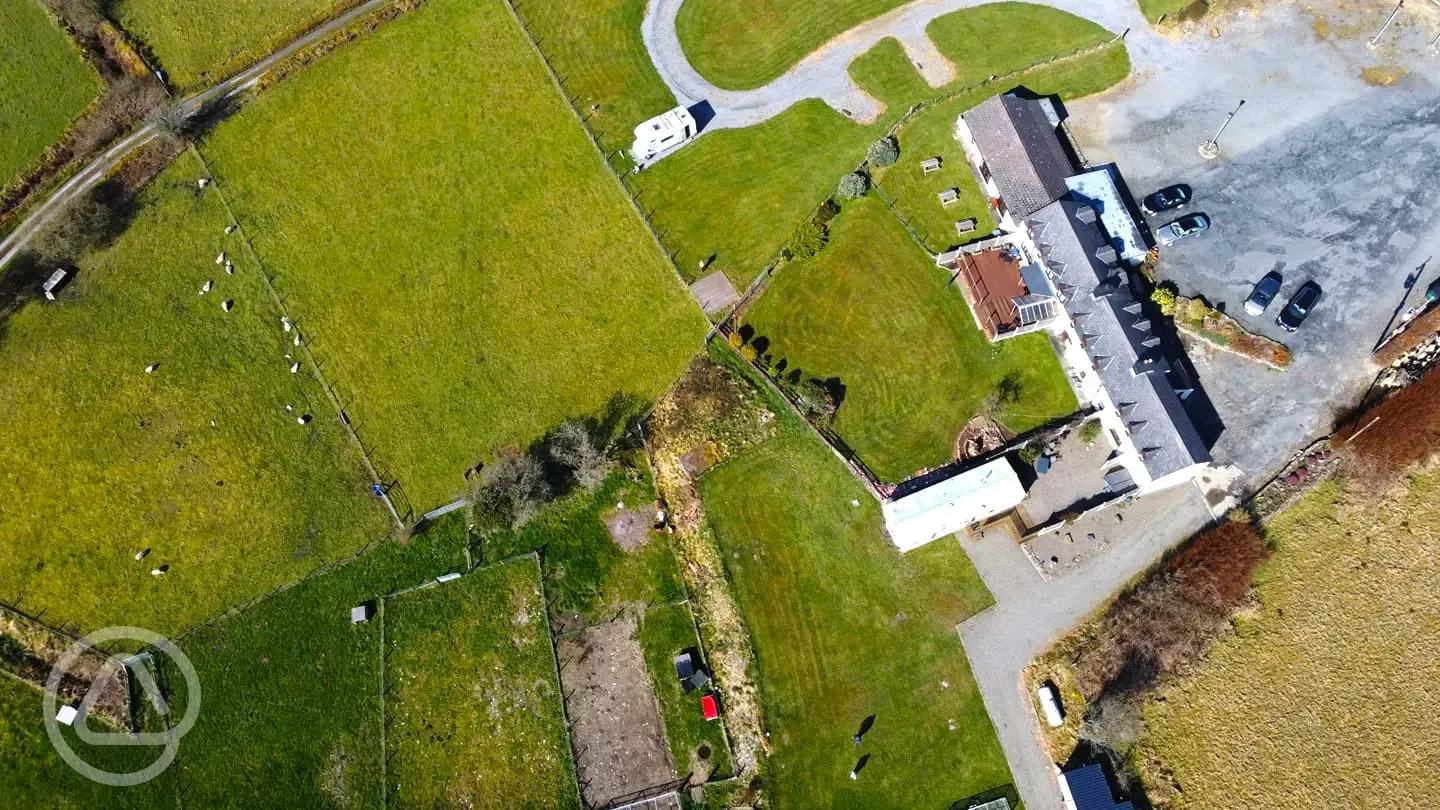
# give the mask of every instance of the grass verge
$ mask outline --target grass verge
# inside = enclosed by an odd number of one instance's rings
[[[1019,433],[1073,412],[1077,402],[1044,333],[1039,333],[990,344],[976,326],[961,293],[875,198],[851,203],[831,224],[831,244],[814,259],[785,268],[747,315],[746,323],[770,343],[764,351],[788,362],[784,374],[834,381],[828,387],[844,390],[833,427],[884,481],[901,481],[920,468],[938,466],[952,459],[958,432],[973,415],[987,408],[987,398],[1003,386],[1009,393],[992,409],[992,416]]]
[[[503,3],[432,0],[418,12],[404,16],[272,89],[215,132],[204,147],[267,267],[346,401],[349,414],[372,445],[381,468],[399,479],[417,512],[442,503],[463,489],[462,472],[507,446],[527,444],[567,417],[596,413],[617,392],[648,398],[666,388],[695,351],[706,324],[553,85],[527,39]]]
[[[519,804],[551,808],[580,807],[536,561],[526,558],[473,572],[458,581],[390,599],[385,605],[388,745],[394,759],[390,769],[391,805],[403,808],[454,805],[479,808],[511,808]]]
[[[786,415],[782,433],[715,468],[701,479],[702,494],[754,641],[760,688],[773,748],[767,779],[776,806],[937,808],[1009,781],[1008,770],[954,630],[955,623],[990,604],[990,596],[957,543],[939,542],[902,557],[883,536],[878,506],[823,444]],[[875,723],[858,748],[849,739],[869,714]],[[865,752],[872,757],[856,781],[845,776]]]
[[[43,5],[35,0],[0,0],[0,96],[0,189],[59,139],[68,127],[101,92],[100,80],[63,30],[56,25]]]

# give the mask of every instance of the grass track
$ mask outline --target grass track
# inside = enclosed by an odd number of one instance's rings
[[[976,326],[961,294],[875,198],[850,204],[831,224],[831,244],[813,260],[784,268],[748,314],[747,323],[772,342],[766,352],[788,361],[787,373],[802,368],[805,377],[838,378],[846,393],[835,419],[835,429],[883,480],[900,481],[922,467],[936,467],[953,458],[954,441],[963,425],[982,408],[986,397],[1008,375],[1020,382],[1020,397],[995,415],[1013,431],[1022,432],[1074,411],[1076,400],[1043,332],[990,344]]]
[[[213,84],[237,69],[266,55],[330,16],[333,10],[357,4],[351,0],[117,0],[113,13],[126,31],[137,37],[155,53],[173,85],[184,88]]]
[[[38,0],[0,0],[0,188],[6,184],[59,139],[70,124],[100,92],[100,81],[65,33],[54,22]]]
[[[1164,690],[1165,703],[1147,705],[1142,756],[1157,757],[1185,790],[1179,797],[1166,788],[1150,789],[1151,798],[1170,799],[1172,808],[1265,807],[1286,810],[1319,807],[1422,807],[1434,804],[1433,713],[1440,676],[1440,613],[1432,587],[1440,572],[1440,472],[1433,468],[1405,478],[1382,497],[1329,480],[1272,519],[1265,528],[1276,552],[1255,576],[1260,609],[1238,619],[1238,633],[1220,639],[1193,675]]]
[[[110,624],[136,624],[164,633],[178,632],[346,554],[390,529],[386,514],[366,491],[367,478],[329,403],[308,373],[291,375],[278,313],[236,237],[222,234],[228,220],[213,191],[198,195],[193,181],[203,171],[193,156],[183,155],[144,192],[139,216],[113,246],[83,260],[78,275],[55,303],[32,300],[0,327],[0,474],[8,504],[0,516],[0,593],[54,623],[73,622],[86,631]],[[213,261],[226,248],[237,265],[232,277]],[[296,425],[297,414],[314,413],[311,425]],[[209,295],[196,294],[206,279],[216,283]],[[148,573],[161,564],[171,568],[163,578]],[[141,563],[132,557],[146,547],[154,551]],[[221,312],[225,299],[235,300],[234,311]]]
[[[532,558],[476,571],[455,582],[391,599],[386,603],[387,677],[393,695],[388,704],[387,742],[393,757],[391,805],[399,808],[449,806],[499,809],[516,807],[578,808],[579,802],[539,580],[539,568]]]
[[[941,541],[902,557],[883,535],[878,506],[825,447],[787,417],[782,434],[717,467],[701,479],[702,494],[754,642],[761,691],[774,750],[767,780],[775,807],[939,808],[1010,781],[1005,761],[971,676],[953,624],[990,604],[990,596],[956,542]],[[865,716],[876,714],[874,727],[858,749],[849,739]],[[874,755],[858,781],[849,781],[845,775],[864,751]]]
[[[315,339],[319,355],[383,470],[398,476],[417,512],[445,502],[462,489],[462,472],[506,446],[526,444],[566,417],[596,413],[616,392],[651,398],[678,376],[703,335],[703,319],[595,152],[503,3],[434,0],[275,87],[217,131],[204,148],[298,320]]]

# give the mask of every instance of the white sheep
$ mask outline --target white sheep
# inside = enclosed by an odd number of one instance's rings
[[[290,370],[292,374],[298,373],[300,369],[301,365],[299,362],[296,362],[291,365]]]
[[[209,292],[213,287],[213,280],[207,280],[200,289],[199,294],[202,296]]]
[[[234,232],[237,228],[237,226],[233,224],[226,226],[225,231],[226,234],[230,234]]]
[[[233,275],[235,271],[233,263],[227,260],[225,264],[225,270],[228,275]]]
[[[297,418],[297,423],[301,425],[306,425],[312,420],[312,416],[309,414],[305,414]]]
[[[222,251],[217,257],[214,264],[221,265],[225,264],[227,257],[226,252]]]
[[[134,558],[136,561],[140,561],[150,554],[151,548],[148,547],[136,553]]]
[[[221,303],[222,311],[227,312],[231,311],[234,305],[234,299],[228,299]]]
[[[168,564],[160,566],[154,569],[150,572],[152,576],[160,576],[166,574],[169,568]]]
[[[150,374],[154,372],[158,369],[159,365],[158,363],[154,363],[147,365],[144,370],[146,374]]]
[[[198,188],[203,189],[207,187],[211,181],[206,177],[200,177],[197,183]]]

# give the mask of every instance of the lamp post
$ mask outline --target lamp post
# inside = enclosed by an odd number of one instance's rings
[[[1220,137],[1246,102],[1242,98],[1234,109],[1229,113],[1220,127],[1212,138],[1200,145],[1199,150],[1201,156],[1207,159],[1213,159],[1219,155],[1218,141]]]

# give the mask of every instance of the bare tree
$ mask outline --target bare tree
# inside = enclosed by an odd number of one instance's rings
[[[486,466],[471,493],[471,513],[475,525],[493,530],[497,528],[519,529],[534,517],[552,495],[541,461],[530,453],[520,453],[503,457]]]
[[[608,474],[611,465],[604,448],[585,425],[576,419],[561,424],[553,433],[548,443],[549,456],[553,461],[569,470],[576,483],[587,491],[593,491],[601,485]]]

